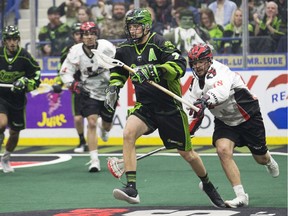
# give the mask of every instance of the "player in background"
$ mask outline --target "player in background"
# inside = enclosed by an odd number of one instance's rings
[[[71,99],[72,103],[72,111],[74,118],[74,123],[77,133],[79,137],[79,144],[74,150],[75,153],[82,153],[89,150],[86,141],[84,133],[84,119],[81,114],[80,111],[80,104],[81,104],[80,100],[81,94],[72,93]],[[71,28],[72,32],[72,39],[71,37],[72,44],[70,44],[62,50],[61,55],[60,62],[58,68],[59,68],[58,73],[58,75],[54,78],[55,84],[52,86],[55,93],[61,93],[62,91],[63,83],[59,74],[61,66],[66,58],[71,47],[74,45],[82,42],[80,31],[81,23],[74,23]],[[74,75],[74,79],[79,81],[80,79],[80,71],[77,71]]]
[[[201,110],[191,113],[190,119],[190,131],[192,136],[200,125],[204,115],[204,111],[207,107],[215,117],[214,121],[215,125],[213,136],[213,144],[216,148],[223,169],[234,190],[236,199],[224,201],[228,207],[235,208],[249,205],[249,198],[241,182],[240,172],[233,158],[233,148],[247,146],[252,154],[256,162],[265,166],[272,177],[278,177],[279,173],[279,169],[277,163],[270,154],[266,145],[265,130],[258,100],[248,89],[241,78],[239,74],[231,71],[229,67],[213,59],[213,55],[211,49],[208,45],[198,44],[192,47],[188,54],[189,64],[194,74],[190,90],[190,95],[191,101]]]
[[[0,48],[0,83],[7,84],[13,84],[12,89],[1,87],[0,94],[0,149],[4,139],[4,133],[7,127],[9,127],[9,136],[4,153],[1,159],[2,168],[4,173],[14,172],[14,168],[10,164],[10,156],[17,146],[19,138],[20,131],[26,128],[26,106],[27,102],[26,93],[38,88],[41,82],[40,77],[40,69],[39,65],[34,58],[24,48],[20,47],[20,33],[17,26],[9,25],[4,28],[2,32],[2,41],[3,47]]]
[[[182,96],[180,82],[180,78],[185,74],[187,62],[180,52],[170,41],[166,41],[163,37],[150,31],[152,24],[151,13],[146,9],[140,9],[131,10],[126,16],[125,29],[127,35],[128,41],[120,45],[116,52],[115,58],[123,62],[127,65],[135,69],[137,73],[130,75],[135,88],[136,99],[136,103],[134,107],[128,111],[128,116],[123,133],[123,155],[127,184],[122,189],[113,189],[113,194],[116,199],[127,201],[128,203],[135,204],[140,203],[140,199],[136,185],[136,166],[137,168],[135,142],[140,137],[151,133],[158,129],[161,140],[167,149],[177,149],[179,154],[185,159],[200,179],[200,186],[208,196],[215,207],[225,207],[225,204],[209,179],[207,172],[200,157],[192,148],[187,115],[183,109],[182,104],[148,83],[147,80],[151,80],[168,89],[180,97]],[[116,67],[111,70],[110,84],[107,90],[106,101],[106,105],[113,109],[115,105],[119,91],[124,85],[130,74],[123,67]],[[184,179],[181,185],[188,183]]]
[[[89,172],[96,172],[100,171],[100,162],[98,158],[98,150],[97,127],[100,128],[99,134],[103,141],[108,141],[108,134],[112,126],[114,112],[110,112],[104,107],[105,91],[109,84],[110,70],[99,67],[97,56],[93,54],[92,49],[96,49],[106,55],[113,58],[116,51],[114,45],[109,41],[102,39],[97,40],[99,32],[97,25],[93,22],[83,22],[80,28],[81,36],[83,42],[72,46],[60,69],[60,76],[65,86],[66,86],[73,92],[81,95],[80,100],[80,112],[83,117],[87,119],[88,124],[87,129],[87,142],[91,159],[89,168]],[[77,71],[80,71],[80,80],[75,80],[74,76]]]

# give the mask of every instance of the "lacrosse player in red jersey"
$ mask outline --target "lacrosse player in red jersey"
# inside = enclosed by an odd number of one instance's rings
[[[125,29],[127,34],[128,40],[119,47],[116,51],[115,58],[123,62],[130,67],[134,68],[136,72],[130,76],[135,88],[136,96],[136,102],[135,107],[129,110],[126,124],[123,133],[123,154],[125,171],[127,182],[126,186],[122,188],[113,190],[113,194],[116,199],[122,200],[132,204],[136,204],[140,203],[140,198],[136,186],[136,154],[135,143],[137,139],[144,135],[150,134],[157,129],[164,144],[167,149],[177,149],[180,155],[186,160],[197,175],[201,180],[201,187],[209,197],[213,205],[217,207],[225,207],[224,202],[211,182],[201,159],[197,153],[192,148],[191,139],[189,133],[188,117],[183,109],[182,104],[160,90],[148,83],[147,80],[151,80],[168,89],[180,97],[182,96],[181,92],[180,79],[185,73],[187,64],[186,60],[170,41],[166,41],[163,37],[155,33],[149,32],[152,25],[151,13],[146,9],[139,9],[131,10],[126,16],[126,24]],[[107,92],[105,104],[111,108],[115,107],[115,105],[120,88],[124,86],[129,76],[129,72],[121,67],[116,67],[111,69],[110,84]]]
[[[225,173],[233,188],[236,195],[236,199],[224,201],[227,207],[235,208],[249,205],[249,201],[248,194],[245,192],[240,179],[240,172],[233,158],[233,151],[234,147],[238,147],[247,146],[250,150],[257,163],[266,166],[267,170],[273,177],[277,177],[279,173],[278,165],[269,153],[266,145],[265,136],[265,130],[258,100],[253,96],[244,83],[239,74],[233,72],[225,65],[213,59],[211,48],[207,45],[201,44],[197,44],[192,47],[188,54],[189,64],[194,74],[190,89],[190,99],[199,109],[198,113],[192,110],[190,121],[190,132],[192,136],[200,125],[204,115],[204,111],[207,107],[216,119],[214,120],[215,126],[213,136],[213,145],[215,146],[223,168]]]
[[[80,112],[83,117],[87,119],[88,123],[87,132],[87,142],[91,159],[89,169],[88,167],[89,172],[98,172],[101,170],[100,163],[98,156],[98,142],[96,129],[100,127],[99,134],[103,141],[108,141],[108,133],[112,127],[112,124],[114,113],[107,110],[104,106],[105,95],[105,90],[109,84],[110,71],[100,66],[98,58],[91,50],[95,49],[104,54],[113,58],[116,51],[115,46],[109,41],[102,39],[98,39],[99,31],[97,25],[93,22],[83,22],[80,28],[80,32],[83,43],[79,43],[71,47],[68,54],[61,67],[60,72],[61,79],[65,85],[74,93],[81,94],[80,101]],[[74,75],[80,70],[80,80],[75,79]]]
[[[13,84],[13,88],[1,88],[0,93],[0,150],[4,139],[4,133],[7,127],[9,127],[9,136],[3,156],[1,158],[1,165],[4,173],[14,172],[14,168],[10,164],[10,156],[17,146],[21,129],[22,131],[26,126],[26,113],[25,115],[27,100],[26,93],[34,90],[39,87],[41,80],[40,68],[35,58],[24,49],[20,47],[20,33],[17,26],[9,25],[4,28],[2,32],[2,41],[3,47],[0,48],[0,83],[7,84]]]

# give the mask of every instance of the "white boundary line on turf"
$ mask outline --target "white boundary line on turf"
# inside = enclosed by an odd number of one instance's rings
[[[29,164],[13,166],[13,167],[17,169],[18,168],[32,167],[39,166],[49,165],[56,164],[68,161],[72,159],[72,156],[69,154],[12,154],[11,157],[15,157],[19,156],[24,157],[34,156],[41,157],[49,157],[54,156],[59,158],[49,161],[45,161],[41,162],[37,161],[35,161],[39,163],[32,164]],[[2,167],[0,167],[0,170],[2,170]],[[2,153],[1,156],[3,155]]]

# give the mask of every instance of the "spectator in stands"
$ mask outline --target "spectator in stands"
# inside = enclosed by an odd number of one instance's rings
[[[229,37],[229,40],[226,40],[222,41],[223,51],[225,53],[234,54],[238,54],[242,53],[242,41],[243,25],[242,27],[243,19],[242,14],[242,9],[238,8],[233,13],[231,22],[225,26],[223,35],[224,39]],[[253,36],[254,32],[253,30],[253,26],[250,24],[248,24],[248,28],[249,36]]]
[[[172,19],[172,5],[171,0],[155,0],[154,2],[149,5],[153,8],[155,16],[155,21],[158,22],[162,23],[164,25],[165,29],[169,29],[171,25]]]
[[[70,34],[70,27],[66,24],[61,22],[60,19],[60,14],[58,8],[54,6],[52,6],[47,11],[49,22],[46,26],[41,27],[38,37],[39,41],[44,43],[46,44],[40,44],[41,50],[43,55],[46,56],[60,56],[62,49],[67,45]]]
[[[210,39],[209,32],[194,23],[194,16],[192,11],[188,9],[185,9],[180,12],[179,21],[179,27],[177,27],[171,31],[163,35],[165,39],[171,41],[182,53],[183,54],[187,54],[193,45],[194,44],[202,43],[207,43]]]
[[[172,1],[173,9],[172,8],[172,13],[173,15],[173,11],[177,10],[177,8],[185,8],[191,10],[193,13],[194,20],[195,24],[200,24],[200,17],[199,8],[195,7],[191,5],[191,1],[190,0],[174,1],[176,0]]]
[[[67,25],[72,26],[73,23],[77,22],[77,20],[76,16],[78,8],[85,5],[83,1],[81,0],[67,0],[61,4],[58,8],[61,17],[65,15],[66,19],[66,24],[69,24]]]
[[[200,9],[209,7],[207,6],[213,2],[215,1],[213,0],[199,0],[195,1],[190,1],[189,4],[194,7]]]
[[[253,27],[255,26],[254,19],[253,20],[253,16],[256,12],[258,15],[259,19],[263,19],[263,18],[265,14],[265,4],[264,0],[248,0],[248,8],[249,12],[248,13],[249,19],[249,23],[253,25]],[[243,6],[241,5],[242,10],[243,10]]]
[[[151,32],[154,32],[158,34],[163,35],[164,31],[165,31],[165,27],[164,24],[155,20],[155,14],[153,9],[149,7],[146,8],[149,10],[149,11],[151,15],[152,23]]]
[[[82,23],[90,21],[93,21],[91,10],[90,8],[85,6],[82,6],[77,9],[77,14],[76,12],[77,19],[76,23]]]
[[[278,12],[279,19],[281,19],[280,31],[286,34],[280,37],[276,51],[276,52],[287,53],[287,0],[275,0],[278,6],[278,8],[279,14]]]
[[[125,3],[124,3],[118,2],[120,3],[113,3],[112,8],[112,17],[110,18],[105,19],[102,25],[101,32],[101,38],[103,38],[109,40],[122,39],[126,38],[125,31],[124,32],[125,22],[125,18],[126,10]]]
[[[104,20],[112,17],[112,5],[109,1],[103,0],[98,0],[97,4],[95,4],[90,6],[92,13],[93,18],[96,22],[98,27],[101,29],[103,24]]]
[[[286,29],[287,27],[287,0],[274,0],[274,1],[278,6],[278,15],[279,19],[283,20],[282,21],[282,23],[286,23]]]
[[[265,15],[263,19],[261,20],[259,19],[258,14],[254,14],[255,28],[254,34],[257,36],[254,40],[257,40],[253,43],[252,50],[250,51],[257,53],[266,53],[275,52],[276,49],[278,45],[278,43],[281,37],[285,35],[285,33],[281,31],[282,22],[277,15],[278,15],[278,6],[275,2],[271,1],[266,3],[265,11]]]
[[[208,8],[202,8],[200,11],[201,22],[201,26],[208,31],[210,36],[212,40],[212,42],[211,42],[216,52],[220,53],[222,52],[221,47],[221,39],[223,36],[224,29],[221,25],[217,24],[216,25],[214,14],[212,10]],[[215,39],[219,39],[219,40],[217,40]]]
[[[149,9],[149,11],[153,10],[149,5],[148,1],[146,0],[139,0],[139,4],[140,8],[144,8]],[[126,1],[127,6],[128,4],[128,9],[131,10],[135,9],[134,5],[134,1],[130,2],[132,3],[127,3]]]
[[[237,9],[237,5],[232,1],[228,0],[216,0],[207,7],[212,10],[214,14],[215,18],[217,24],[224,26],[223,27],[229,23],[232,17],[233,12]]]
[[[242,3],[242,0],[230,0],[235,3],[238,9],[241,5]]]

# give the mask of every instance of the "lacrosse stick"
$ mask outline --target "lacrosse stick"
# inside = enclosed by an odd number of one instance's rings
[[[44,83],[42,83],[38,88],[30,92],[33,97],[37,95],[47,93],[53,90],[52,86],[48,84]],[[11,88],[13,87],[13,84],[6,84],[0,83],[0,87]],[[62,88],[63,90],[67,90],[67,88]]]
[[[116,157],[109,157],[107,160],[107,166],[111,174],[116,178],[120,179],[124,172],[124,160]],[[149,156],[165,149],[166,149],[165,147],[161,147],[146,154],[142,155],[138,157],[137,156],[137,161]]]
[[[105,68],[111,69],[112,68],[118,66],[123,68],[131,73],[136,73],[135,70],[130,67],[126,65],[122,62],[116,59],[114,59],[106,55],[101,53],[97,50],[95,49],[90,50],[96,55],[98,56],[99,64]],[[149,83],[160,90],[177,100],[182,103],[186,105],[190,108],[197,112],[199,111],[199,108],[190,103],[172,92],[158,84],[150,80],[148,80]]]

